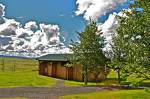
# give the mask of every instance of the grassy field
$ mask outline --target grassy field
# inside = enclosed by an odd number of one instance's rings
[[[117,91],[105,91],[93,93],[85,94],[79,94],[71,95],[60,97],[60,99],[150,99],[150,93],[146,92],[143,90],[121,90]]]
[[[41,87],[41,86],[46,87],[44,86],[49,87],[55,85],[56,81],[53,78],[47,77],[42,76],[38,74],[38,62],[35,60],[23,59],[19,59],[5,58],[4,61],[4,70],[3,67],[3,59],[0,59],[0,86],[1,88],[10,87],[24,87],[26,86]]]
[[[37,71],[38,69],[38,62],[36,60],[28,59],[21,59],[17,58],[19,59],[13,58],[0,58],[0,73],[2,71],[6,71],[6,72],[10,71],[14,72],[12,71]]]

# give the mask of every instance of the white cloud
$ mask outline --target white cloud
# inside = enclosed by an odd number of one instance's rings
[[[32,30],[33,29],[37,29],[38,27],[36,23],[37,22],[31,21],[27,23],[26,23],[24,28]]]
[[[5,18],[4,11],[4,6],[0,4],[0,50],[6,51],[4,52],[7,53],[7,51],[12,52],[12,51],[17,52],[22,54],[20,55],[27,55],[28,52],[29,53],[33,53],[32,55],[36,56],[39,55],[49,53],[68,53],[69,51],[68,47],[67,49],[66,47],[61,39],[60,30],[59,26],[58,25],[46,24],[48,25],[44,24],[45,23],[39,25],[39,29],[38,26],[34,21],[27,22],[24,27],[18,22],[13,19],[9,19]],[[28,54],[29,55],[31,54]]]
[[[5,13],[4,8],[5,10],[5,6],[1,4],[0,5],[0,24],[3,24],[5,21],[4,17],[3,17]]]
[[[58,38],[59,38],[60,34],[59,30],[60,30],[58,26],[59,25],[54,25],[48,24],[50,25],[40,24],[40,27],[41,31],[44,35],[43,40],[44,42],[43,43],[51,44],[52,43],[59,43],[60,42],[59,39],[55,39]]]
[[[103,24],[99,24],[98,27],[99,30],[102,30],[102,34],[103,32],[102,36],[106,39],[106,43],[107,43],[105,48],[103,49],[106,51],[111,51],[112,47],[111,49],[112,46],[110,45],[113,45],[112,38],[113,40],[113,37],[117,35],[116,32],[116,30],[119,25],[119,23],[116,17],[116,16],[127,17],[125,13],[121,11],[122,12],[110,14],[108,18]],[[130,9],[124,9],[124,11],[129,11],[130,13]]]
[[[5,12],[4,13],[5,6],[1,4],[0,5],[0,17],[4,16]]]
[[[77,12],[76,10],[76,15],[83,15],[83,17],[87,20],[89,20],[91,18],[95,20],[99,19],[98,18],[114,8],[116,6],[119,4],[121,4],[127,1],[128,0],[77,0],[76,4],[78,5]]]
[[[110,14],[108,18],[103,24],[100,24],[99,23],[98,28],[100,31],[101,29],[103,34],[101,35],[105,38],[106,42],[107,43],[105,48],[103,49],[106,51],[110,51],[111,49],[111,45],[109,44],[112,44],[112,38],[115,32],[116,27],[118,26],[118,22],[116,18],[117,13],[112,13],[114,14]]]
[[[78,15],[83,15],[83,17],[85,20],[89,20],[90,18],[97,21],[99,17],[102,17],[100,16],[104,15],[115,8],[115,7],[119,5],[117,4],[122,4],[128,1],[126,0],[78,0],[76,1],[77,7],[77,11],[75,12],[77,16]],[[116,31],[115,31],[118,25],[119,25],[117,19],[116,20],[116,15],[122,16],[125,17],[126,15],[124,13],[120,12],[121,13],[117,13],[113,12],[115,13],[109,15],[108,19],[103,23],[99,23],[98,25],[98,29],[101,30],[102,30],[102,36],[106,39],[106,43],[107,43],[105,48],[103,50],[107,51],[111,51],[111,45],[109,44],[112,44],[112,37],[115,35]]]
[[[17,34],[15,32],[18,27],[19,29],[20,24],[21,23],[17,22],[13,19],[5,19],[5,23],[1,24],[0,25],[0,35],[8,36],[13,35]]]

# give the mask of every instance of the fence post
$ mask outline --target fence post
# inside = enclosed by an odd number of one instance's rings
[[[3,57],[2,60],[2,69],[1,69],[4,73],[5,69],[5,61]]]

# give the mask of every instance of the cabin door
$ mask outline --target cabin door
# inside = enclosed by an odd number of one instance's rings
[[[54,62],[52,64],[52,77],[56,77],[57,75],[57,64],[58,63]]]
[[[68,80],[73,80],[73,68],[71,67],[69,68],[68,69]]]

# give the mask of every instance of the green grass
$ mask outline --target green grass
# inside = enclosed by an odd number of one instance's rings
[[[41,76],[35,71],[31,72],[0,72],[0,87],[22,87],[31,86],[36,87],[45,86],[49,87],[55,84],[56,82],[53,78]]]
[[[150,93],[148,93],[143,90],[120,90],[116,91],[105,91],[93,93],[83,94],[79,94],[71,95],[60,97],[60,99],[150,99]]]
[[[73,86],[71,87],[75,86],[73,87],[80,86],[84,86],[84,82],[73,81],[65,80],[65,86]],[[98,85],[96,83],[92,82],[88,82],[88,86],[93,86]]]
[[[5,67],[4,71],[0,70],[0,86],[1,88],[14,87],[24,87],[28,86],[37,87],[49,87],[55,85],[56,82],[55,79],[48,77],[42,76],[38,74],[38,62],[34,60],[24,59],[18,59],[7,58],[3,59],[5,60]],[[15,65],[15,70],[14,72],[14,68],[12,68],[14,64],[12,63],[15,63],[16,67]],[[2,65],[0,66],[1,68],[2,66]],[[1,61],[0,64],[2,63]]]
[[[38,69],[38,61],[30,59],[23,59],[9,58],[0,58],[0,72],[3,71],[7,71],[5,72],[12,71],[37,71]]]

